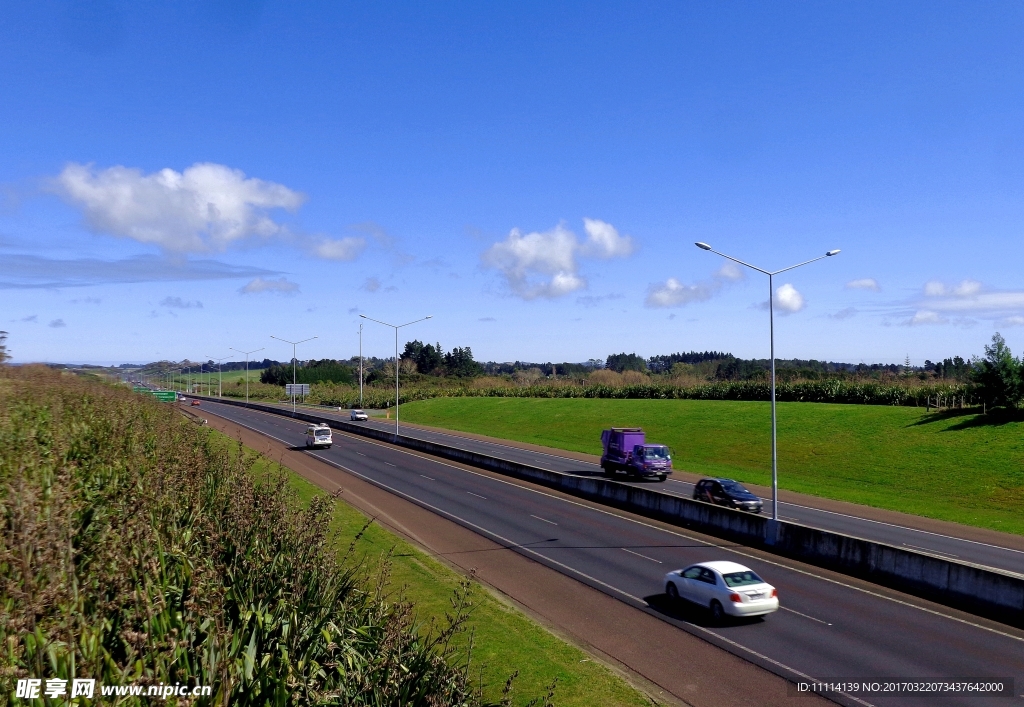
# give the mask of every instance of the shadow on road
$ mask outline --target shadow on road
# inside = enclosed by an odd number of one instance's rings
[[[665,593],[643,597],[645,601],[651,609],[667,617],[699,626],[704,627],[724,628],[756,624],[764,622],[764,617],[754,617],[740,618],[727,616],[717,623],[713,620],[709,609],[684,600],[672,601]]]

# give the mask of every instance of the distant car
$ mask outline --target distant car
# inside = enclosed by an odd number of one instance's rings
[[[200,406],[200,400],[196,399],[192,399],[191,404],[193,406]]]
[[[350,421],[364,421],[368,420],[368,416],[363,409],[352,409],[350,413]]]
[[[313,424],[306,427],[305,446],[309,448],[323,447],[330,448],[333,442],[331,428],[326,424]]]
[[[741,617],[761,616],[777,611],[780,605],[777,590],[757,575],[753,570],[732,561],[712,561],[700,563],[665,574],[665,592],[673,602],[682,599],[707,608],[715,621],[719,621],[726,615]]]
[[[763,503],[761,499],[749,491],[739,483],[731,479],[723,478],[707,478],[700,481],[696,484],[693,493],[693,499],[727,507],[757,513],[761,513]]]
[[[181,402],[184,402],[186,399],[187,398],[183,395],[178,394],[180,395],[177,396],[177,400]]]

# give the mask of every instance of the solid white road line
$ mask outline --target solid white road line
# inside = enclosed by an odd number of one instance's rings
[[[633,551],[626,548],[619,548],[626,552],[637,556],[642,558],[659,564],[663,564],[661,561]]]
[[[532,517],[547,523],[558,526],[557,525],[559,524],[554,522],[538,516],[531,514],[530,513],[531,517]]]
[[[797,611],[785,606],[780,605],[779,608],[786,611],[823,624],[829,626],[833,625],[830,623],[825,621]]]
[[[418,474],[422,477],[432,481],[436,481],[437,480],[433,478],[422,474]]]
[[[471,492],[465,492],[468,494],[484,500],[488,500],[487,497]]]

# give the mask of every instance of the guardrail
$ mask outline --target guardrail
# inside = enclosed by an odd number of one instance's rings
[[[271,405],[220,398],[193,397],[254,409],[312,422],[324,422],[337,430],[387,442],[435,456],[536,483],[576,496],[710,535],[742,543],[817,566],[827,568],[1007,624],[1024,627],[1024,576],[786,521],[774,521],[767,518],[616,481],[548,470],[504,459],[336,419],[329,419],[310,411],[284,409]]]

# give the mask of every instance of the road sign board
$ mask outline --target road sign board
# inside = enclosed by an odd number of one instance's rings
[[[308,395],[310,386],[309,384],[286,384],[286,395]]]

